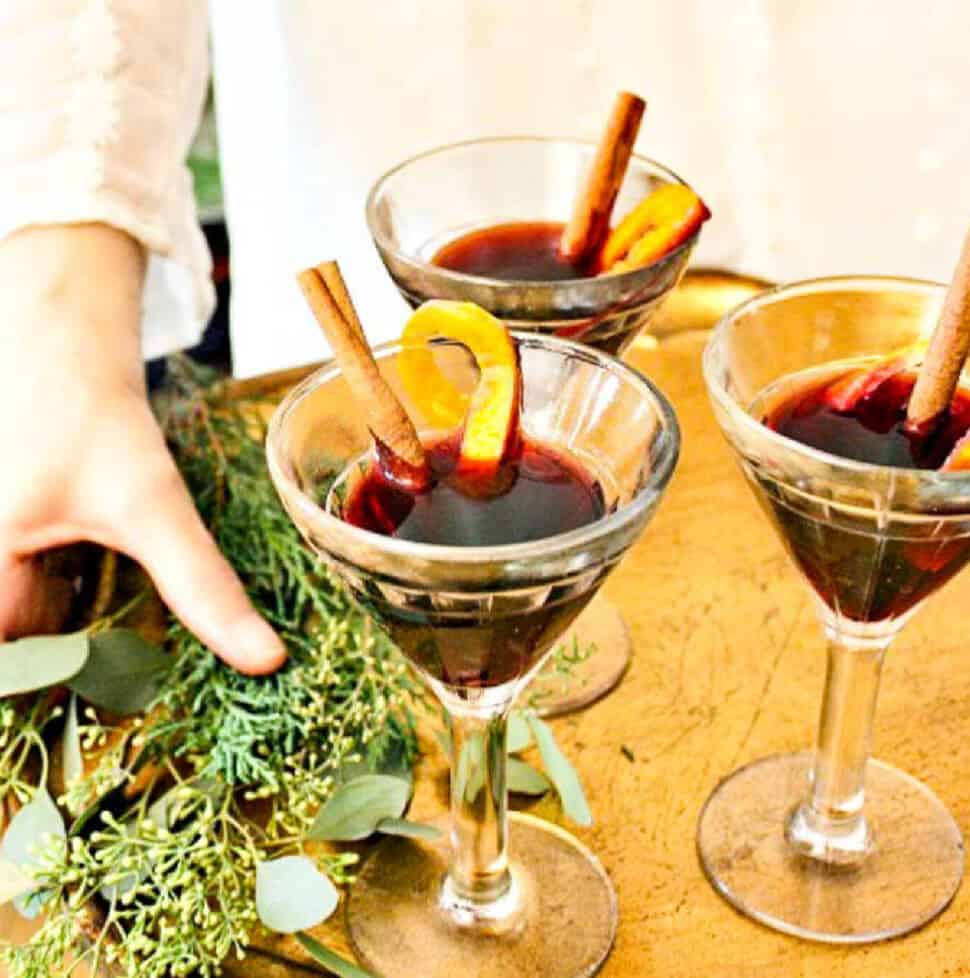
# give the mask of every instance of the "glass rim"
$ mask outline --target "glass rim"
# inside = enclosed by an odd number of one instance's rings
[[[475,137],[440,145],[421,151],[394,165],[379,177],[368,192],[365,202],[365,219],[372,238],[378,248],[394,256],[395,260],[417,271],[439,275],[454,284],[484,286],[495,290],[549,287],[563,289],[588,283],[593,279],[633,285],[641,276],[684,251],[694,247],[703,227],[699,226],[692,235],[675,248],[646,265],[621,272],[608,272],[601,275],[563,279],[553,281],[529,279],[506,280],[460,272],[419,259],[395,246],[380,230],[376,218],[376,201],[386,184],[401,172],[413,164],[434,156],[469,147],[501,143],[538,144],[557,144],[595,149],[598,144],[594,141],[551,136],[506,136]],[[670,168],[656,160],[633,152],[630,159],[657,172],[671,183],[679,184],[690,188],[690,184]]]
[[[308,394],[342,374],[334,360],[323,365],[289,391],[274,411],[267,429],[266,442],[266,459],[273,481],[292,488],[291,496],[311,523],[329,526],[344,537],[381,550],[387,555],[438,563],[473,565],[506,563],[544,558],[556,552],[586,547],[601,539],[609,537],[638,520],[670,478],[679,455],[681,440],[680,427],[671,404],[655,384],[634,368],[606,354],[579,343],[526,331],[509,331],[522,346],[567,352],[629,381],[654,407],[666,437],[664,445],[645,482],[628,503],[590,523],[570,531],[527,542],[486,546],[449,546],[400,540],[352,525],[329,512],[312,498],[287,472],[282,462],[280,448],[283,430],[290,415]],[[377,360],[401,351],[401,340],[393,340],[372,348]]]
[[[806,445],[768,427],[743,408],[717,376],[727,331],[737,319],[759,308],[802,295],[839,291],[873,292],[886,291],[892,288],[914,294],[942,294],[947,287],[942,283],[911,277],[873,274],[816,277],[777,285],[747,299],[727,312],[713,327],[702,356],[702,367],[705,384],[712,399],[743,429],[762,438],[786,451],[818,463],[860,474],[902,474],[923,479],[933,478],[953,482],[970,479],[970,471],[951,471],[882,465],[850,459]]]

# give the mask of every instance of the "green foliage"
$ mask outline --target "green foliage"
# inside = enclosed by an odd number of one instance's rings
[[[48,752],[44,738],[48,727],[57,722],[62,714],[61,708],[50,705],[44,692],[33,695],[0,701],[0,803],[14,802],[18,804],[26,803],[33,795],[37,785],[47,783]],[[40,777],[35,769],[40,765]]]
[[[365,839],[377,831],[380,823],[386,819],[399,819],[406,807],[412,790],[408,782],[393,776],[370,774],[356,778],[340,786],[321,808],[306,835],[307,839],[322,841],[355,841]]]
[[[527,749],[532,743],[531,731],[522,710],[513,709],[508,716],[507,749],[509,754],[516,754]]]
[[[165,678],[171,664],[171,657],[148,642],[135,632],[127,629],[106,629],[92,634],[89,641],[90,653],[83,667],[67,685],[88,703],[122,716],[137,714],[148,707],[156,698],[165,685]]]
[[[314,927],[330,917],[337,907],[340,896],[331,881],[318,870],[313,860],[301,855],[290,855],[260,863],[257,867],[255,897],[257,911],[262,924],[275,932],[289,934]]]
[[[70,785],[83,777],[83,758],[79,728],[77,700],[77,695],[72,693],[67,712],[63,734],[62,761],[65,782]]]
[[[230,793],[219,803],[209,794],[184,785],[177,833],[169,830],[147,816],[144,804],[123,821],[106,811],[101,814],[97,828],[88,835],[70,837],[68,849],[49,850],[34,878],[52,900],[63,908],[61,915],[69,920],[88,909],[93,901],[104,913],[96,938],[87,949],[73,949],[95,974],[99,965],[112,965],[131,978],[164,978],[187,975],[212,976],[229,953],[243,953],[255,919],[254,870],[259,857],[253,833],[235,816]],[[48,943],[63,936],[60,929],[43,928],[25,948],[6,948],[3,958],[15,978],[33,978],[35,961],[51,959]],[[99,902],[100,891],[107,889],[112,895],[110,902]]]
[[[507,776],[507,785],[510,792],[534,796],[543,795],[551,789],[552,785],[546,776],[528,764],[511,756],[508,761]]]
[[[573,821],[582,826],[592,825],[592,817],[586,797],[576,771],[560,749],[548,725],[537,716],[530,713],[526,717],[539,750],[545,770],[556,789],[563,807],[564,813]]]
[[[29,637],[5,644],[4,654],[0,659],[0,697],[7,697],[18,694],[34,692],[68,680],[75,676],[85,663],[89,653],[89,639],[84,632],[61,635]]]
[[[119,727],[102,721],[96,710],[87,706],[75,729],[69,714],[63,733],[63,751],[72,753],[79,744],[83,766],[86,757],[91,762],[83,777],[73,777],[70,766],[64,762],[65,792],[58,800],[71,815],[78,816],[110,791],[131,781],[133,776],[125,758],[137,726]]]
[[[63,973],[64,963],[73,953],[77,936],[72,918],[67,913],[51,914],[30,942],[20,945],[11,945],[3,948],[0,958],[7,967],[10,974],[19,978],[50,978]]]
[[[16,867],[33,883],[45,865],[44,861],[50,853],[58,855],[64,852],[66,832],[62,816],[46,789],[43,785],[35,791],[33,798],[16,813],[4,834],[1,854],[4,860]],[[22,915],[31,919],[36,917],[44,904],[49,903],[49,895],[44,886],[31,886],[28,891],[15,895],[15,906]]]
[[[377,832],[388,835],[393,835],[432,840],[439,839],[443,833],[435,826],[403,818],[389,817],[379,821],[376,827]]]
[[[307,934],[297,934],[297,939],[314,960],[321,964],[331,973],[339,978],[374,978],[371,974],[341,958]]]
[[[70,682],[84,708],[63,727],[71,777],[61,802],[74,817],[67,846],[49,847],[28,868],[32,883],[53,911],[27,945],[0,947],[10,978],[39,978],[60,973],[67,952],[91,967],[107,964],[126,978],[216,974],[226,956],[243,953],[257,920],[256,869],[292,856],[305,861],[303,834],[348,770],[409,769],[417,750],[411,709],[412,679],[391,643],[315,562],[277,500],[265,467],[262,425],[256,415],[226,406],[197,373],[184,365],[176,369],[177,394],[159,418],[198,508],[258,608],[278,629],[291,653],[287,665],[271,678],[244,677],[223,665],[173,618],[164,656],[123,626],[127,608],[93,623],[84,634],[43,646],[45,682]],[[61,727],[62,710],[42,691],[0,701],[0,797],[26,802],[48,778],[48,743]],[[335,883],[345,883],[355,854],[318,855],[316,863]],[[21,692],[43,684],[19,668],[11,673],[9,692]],[[89,650],[101,661],[97,669],[82,671]],[[135,712],[136,719],[122,723],[115,716]],[[86,771],[78,776],[78,749]]]
[[[409,763],[417,750],[408,704],[412,683],[404,663],[386,636],[322,569],[283,510],[266,471],[261,420],[256,416],[218,410],[191,379],[180,375],[181,394],[164,417],[165,428],[197,505],[220,547],[240,575],[254,603],[282,635],[291,655],[286,666],[270,678],[241,676],[211,655],[179,624],[173,623],[171,637],[176,659],[159,701],[164,717],[146,733],[146,745],[170,757],[187,759],[198,773],[218,777],[247,791],[247,796],[271,798],[270,835],[296,834],[309,826],[320,804],[330,796],[342,765],[360,759],[377,769],[386,754],[403,752]]]

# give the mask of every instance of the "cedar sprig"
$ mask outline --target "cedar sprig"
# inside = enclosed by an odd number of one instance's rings
[[[178,360],[172,369],[176,395],[162,415],[163,428],[191,492],[220,549],[237,570],[258,610],[278,629],[291,654],[287,665],[272,677],[256,679],[239,674],[216,659],[181,625],[173,621],[170,636],[176,660],[159,702],[162,717],[143,735],[147,746],[168,756],[189,760],[197,772],[245,789],[248,797],[270,798],[274,807],[268,830],[295,833],[307,827],[317,807],[328,795],[343,765],[367,759],[376,764],[384,753],[403,753],[409,761],[417,750],[409,699],[418,689],[389,639],[320,566],[283,510],[268,475],[263,451],[265,411],[227,406],[194,365]]]

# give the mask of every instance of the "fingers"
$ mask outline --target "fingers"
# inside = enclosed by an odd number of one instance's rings
[[[216,654],[231,666],[248,675],[262,675],[276,670],[287,659],[283,642],[253,607],[241,583],[205,528],[183,483],[173,465],[171,470],[153,492],[138,502],[117,533],[120,547],[145,567],[166,604],[189,629]]]

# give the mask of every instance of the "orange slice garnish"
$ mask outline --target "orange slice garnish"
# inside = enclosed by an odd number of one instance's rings
[[[831,383],[824,391],[823,399],[828,406],[839,412],[851,412],[862,401],[874,394],[883,383],[907,369],[914,369],[925,352],[926,342],[921,342],[905,348],[879,361],[872,366],[859,368],[850,371]]]
[[[402,352],[398,360],[399,374],[409,395],[431,423],[443,427],[455,427],[464,420],[464,430],[458,468],[493,471],[511,454],[518,442],[519,409],[521,396],[521,382],[517,348],[503,323],[473,303],[433,300],[423,304],[409,319],[402,335]],[[435,339],[450,339],[462,344],[473,355],[480,372],[478,383],[471,395],[459,390],[441,371],[428,344]]]
[[[896,357],[870,368],[862,368],[851,371],[829,385],[824,392],[824,401],[830,407],[839,412],[851,412],[862,401],[873,394],[883,383],[910,366],[908,360],[902,357]]]
[[[707,207],[694,191],[682,184],[664,184],[639,203],[609,234],[600,251],[596,268],[601,272],[620,272],[650,264],[676,248],[690,238],[711,215]]]
[[[966,432],[955,444],[950,453],[940,468],[940,471],[962,471],[970,469],[970,432]]]

